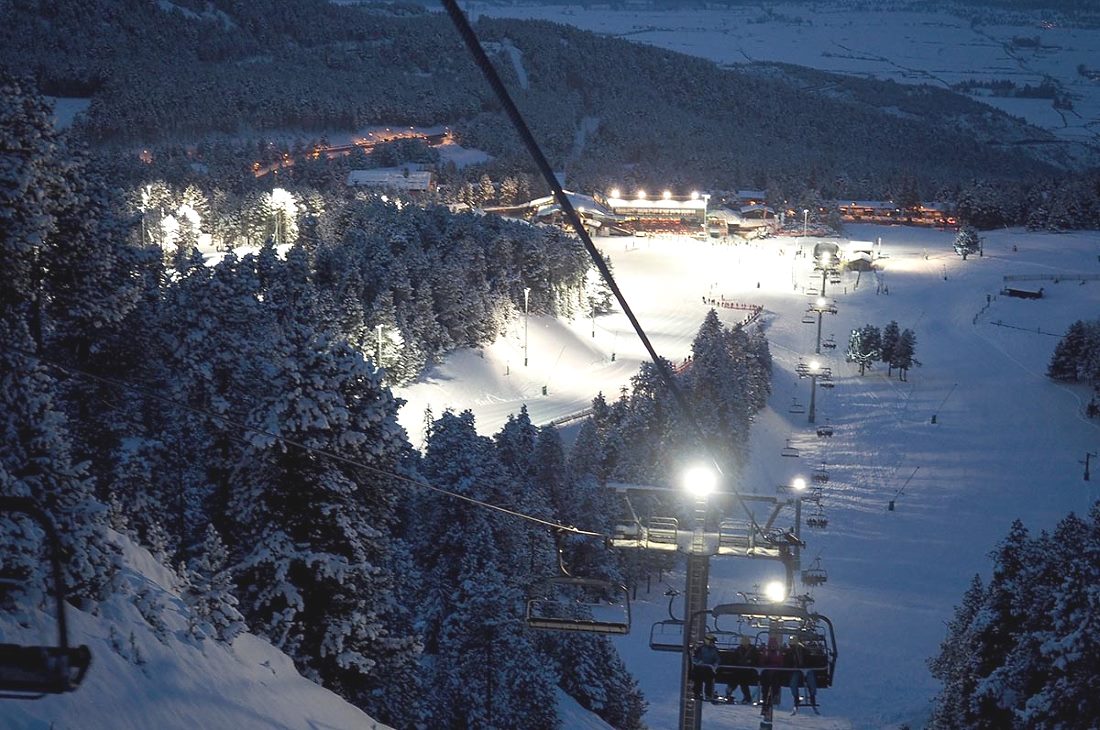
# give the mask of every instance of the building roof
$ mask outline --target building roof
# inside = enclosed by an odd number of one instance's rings
[[[350,170],[346,182],[347,186],[358,186],[388,188],[400,190],[419,191],[428,191],[431,187],[433,174],[429,171],[412,171],[401,168],[377,168],[379,169]]]

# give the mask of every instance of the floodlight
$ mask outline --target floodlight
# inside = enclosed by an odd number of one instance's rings
[[[646,197],[646,192],[643,190],[639,190],[637,194],[637,198],[640,199],[645,199]]]
[[[610,196],[613,198],[620,198],[620,190],[617,188],[615,188],[610,191]]]
[[[684,488],[693,495],[700,498],[704,498],[713,492],[717,485],[717,476],[712,468],[700,465],[689,468],[684,474],[683,481]]]
[[[819,297],[817,300],[817,305],[819,308],[823,308],[827,306],[827,299],[824,297]]]
[[[665,190],[662,194],[663,199],[667,200],[671,198],[671,193],[669,190]]]
[[[792,480],[791,486],[794,490],[799,491],[804,491],[806,488],[806,480],[801,477],[797,477]]]
[[[815,360],[811,360],[809,364],[809,368],[814,371],[819,370],[821,366],[819,362]]]
[[[691,194],[691,199],[696,201],[699,197],[699,192],[697,191],[692,191]]]
[[[776,580],[765,584],[764,593],[767,600],[773,603],[780,603],[784,601],[787,596],[785,584],[782,581]]]

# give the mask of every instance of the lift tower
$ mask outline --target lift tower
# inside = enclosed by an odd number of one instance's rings
[[[682,495],[682,491],[664,487],[618,483],[611,483],[607,486],[624,496],[628,517],[616,524],[609,545],[618,548],[644,549],[685,553],[687,562],[687,573],[684,594],[684,625],[680,650],[682,654],[680,692],[679,730],[701,730],[702,702],[693,698],[691,688],[691,651],[705,636],[708,598],[709,561],[711,557],[734,556],[777,560],[784,563],[788,593],[793,589],[794,577],[800,569],[800,556],[804,544],[800,537],[801,496],[784,497],[725,493],[713,493],[708,497],[697,497],[692,504],[690,524],[682,524],[678,517],[652,516],[644,520],[639,519],[630,504],[630,493],[635,492],[664,493]],[[733,499],[741,504],[746,517],[735,519],[723,515],[719,505],[728,504]],[[789,518],[791,527],[785,529],[775,526],[781,516]],[[764,517],[762,523],[753,516],[758,512]]]

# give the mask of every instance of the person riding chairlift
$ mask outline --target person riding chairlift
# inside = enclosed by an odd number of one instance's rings
[[[701,690],[705,684],[706,700],[715,700],[714,685],[715,674],[720,662],[720,655],[716,645],[716,637],[712,634],[706,634],[703,643],[697,646],[692,653],[692,665],[693,695],[695,699],[701,699]]]

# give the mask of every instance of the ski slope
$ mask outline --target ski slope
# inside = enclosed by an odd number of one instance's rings
[[[839,347],[819,357],[833,372],[836,388],[817,391],[818,423],[829,421],[836,431],[831,439],[818,438],[806,415],[789,413],[792,397],[807,405],[810,385],[796,376],[798,360],[813,355],[816,326],[801,322],[810,299],[803,289],[819,283],[809,256],[795,255],[819,239],[774,238],[736,246],[672,236],[595,239],[612,261],[616,278],[660,355],[676,362],[684,357],[707,310],[702,297],[762,304],[774,362],[773,392],[768,408],[755,419],[750,459],[735,481],[745,493],[773,494],[776,486],[825,463],[830,475],[823,504],[830,525],[823,531],[804,530],[809,560],[819,554],[830,580],[813,591],[817,609],[836,625],[839,653],[835,687],[820,693],[822,716],[788,716],[790,699],[777,715],[776,727],[881,728],[922,725],[937,687],[925,667],[944,635],[944,626],[974,573],[988,573],[988,555],[1017,516],[1033,531],[1050,527],[1070,510],[1085,512],[1095,499],[1095,482],[1083,481],[1083,456],[1097,445],[1097,426],[1083,417],[1088,388],[1054,383],[1043,375],[1054,346],[1071,323],[1100,311],[1100,281],[1072,281],[1070,274],[1100,275],[1100,238],[1093,232],[1050,234],[1005,230],[985,233],[984,255],[964,261],[952,252],[953,233],[921,228],[853,225],[839,242],[882,240],[879,275],[844,273],[842,283],[827,287],[839,313],[825,316],[823,334],[834,333]],[[507,336],[478,352],[459,352],[421,382],[397,393],[408,401],[400,417],[416,444],[426,409],[472,409],[482,433],[491,434],[524,404],[537,424],[582,410],[598,391],[614,398],[646,355],[622,313],[565,323],[532,314],[528,322],[528,366],[524,368],[523,313]],[[679,655],[651,652],[647,642],[651,622],[667,617],[665,587],[683,588],[683,574],[674,574],[637,597],[634,632],[616,642],[651,704],[646,719],[653,728],[675,727],[678,712]],[[916,333],[918,366],[901,383],[878,366],[862,375],[842,358],[849,331],[869,323],[881,328],[892,320]],[[778,563],[723,557],[711,562],[711,604],[727,601],[781,570]],[[706,706],[704,728],[758,728],[760,716],[751,707]],[[1053,279],[1025,284],[1044,287],[1043,299],[1027,300],[1000,296],[1004,275],[1049,275]],[[782,458],[778,452],[788,438],[800,449],[800,459]],[[720,308],[722,321],[738,322],[745,312]]]

